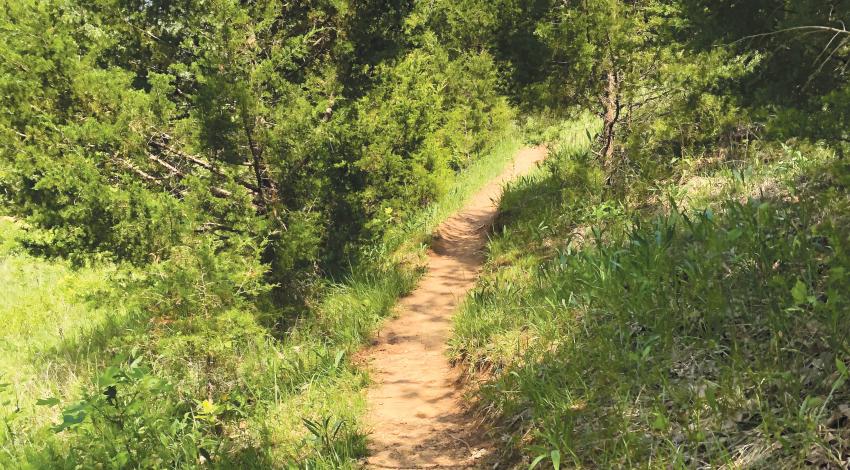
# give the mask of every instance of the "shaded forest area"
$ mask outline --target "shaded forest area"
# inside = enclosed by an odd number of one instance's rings
[[[458,363],[486,378],[478,393],[480,410],[504,445],[499,460],[506,466],[686,468],[840,467],[850,460],[848,273],[848,119],[850,115],[850,2],[842,0],[608,0],[248,1],[0,0],[0,322],[0,467],[57,468],[249,467],[358,468],[367,437],[360,421],[368,375],[350,360],[418,277],[429,232],[499,170],[523,143],[547,143],[551,157],[536,175],[506,189],[484,277],[458,316],[451,350]]]

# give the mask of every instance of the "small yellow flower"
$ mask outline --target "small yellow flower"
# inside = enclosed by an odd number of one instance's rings
[[[216,406],[211,400],[207,399],[208,400],[204,400],[201,404],[201,413],[204,414],[214,414],[216,410]]]

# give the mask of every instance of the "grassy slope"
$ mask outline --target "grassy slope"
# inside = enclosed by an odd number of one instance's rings
[[[766,146],[747,163],[723,164],[683,172],[682,179],[657,188],[661,197],[646,195],[637,203],[614,203],[593,190],[593,175],[581,175],[574,164],[587,146],[583,124],[571,124],[561,131],[550,167],[510,187],[502,201],[503,216],[490,245],[490,256],[483,279],[458,316],[451,351],[471,368],[485,371],[489,379],[480,388],[483,404],[508,440],[504,457],[548,467],[554,464],[590,468],[668,468],[672,467],[795,468],[808,464],[837,466],[850,452],[850,391],[845,383],[850,356],[847,284],[848,260],[846,168],[828,151],[810,146],[800,151]]]
[[[0,442],[3,451],[9,451],[10,441],[21,445],[29,440],[25,435],[18,435],[17,430],[35,428],[50,422],[52,415],[34,408],[35,401],[41,397],[73,395],[83,381],[104,364],[100,361],[87,357],[87,352],[105,347],[105,338],[98,334],[108,325],[120,323],[126,316],[126,311],[115,311],[93,307],[84,300],[84,293],[96,291],[105,285],[110,274],[114,271],[113,267],[73,269],[65,262],[43,260],[26,255],[17,242],[23,229],[10,219],[0,220],[0,317],[3,327],[0,331],[0,383],[7,384],[0,389]],[[15,432],[15,439],[11,440],[10,432]]]
[[[365,436],[358,421],[365,408],[363,390],[369,378],[348,361],[391,311],[398,297],[411,289],[420,273],[419,264],[428,235],[439,222],[461,207],[476,190],[499,173],[520,146],[519,139],[511,135],[462,173],[443,197],[412,220],[395,228],[383,244],[375,247],[370,268],[357,270],[348,280],[330,288],[323,300],[282,338],[276,340],[258,323],[254,307],[242,306],[211,318],[153,316],[135,306],[143,301],[110,281],[122,268],[110,265],[73,269],[62,261],[47,261],[27,255],[18,242],[21,226],[8,220],[0,220],[0,321],[5,325],[0,335],[0,384],[0,435],[0,467],[55,466],[57,456],[66,452],[68,433],[55,434],[46,427],[57,420],[59,408],[34,405],[37,399],[52,396],[68,404],[88,388],[116,353],[126,353],[132,349],[142,351],[155,373],[175,383],[175,401],[190,403],[218,389],[238,393],[240,419],[231,419],[215,433],[226,435],[234,445],[215,460],[223,464],[275,466],[297,465],[318,468],[350,467],[365,453]],[[304,424],[305,419],[317,424],[311,433]],[[94,460],[107,460],[111,451],[106,454]]]

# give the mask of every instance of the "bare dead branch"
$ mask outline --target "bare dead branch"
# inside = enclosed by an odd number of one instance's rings
[[[150,182],[158,183],[162,182],[159,179],[145,172],[134,165],[128,160],[121,159],[117,160],[121,165],[143,179]]]
[[[216,175],[227,178],[227,175],[211,163],[203,159],[179,150],[159,140],[151,140],[151,144],[175,156],[205,169]],[[238,178],[233,178],[237,183],[255,193],[259,192],[258,191],[257,187],[251,183],[245,181]],[[163,139],[169,139],[172,137],[167,134],[162,134]]]
[[[171,175],[182,179],[186,177],[186,174],[173,165],[155,155],[148,154],[148,159],[158,164],[169,171]],[[224,198],[228,198],[233,196],[233,193],[225,189],[210,185],[210,191],[213,195]]]
[[[827,32],[839,35],[850,35],[850,32],[846,28],[842,29],[825,26],[798,26],[770,32],[746,36],[731,43],[734,44],[747,40],[778,35],[790,32],[798,31],[817,32]]]
[[[174,175],[181,177],[185,176],[184,173],[169,163],[154,155],[149,153],[148,158],[161,166],[165,168]]]
[[[196,233],[201,233],[213,231],[222,231],[234,233],[240,233],[240,231],[232,227],[227,226],[219,223],[213,222],[206,222],[197,227],[195,230]]]
[[[839,43],[825,59],[821,62],[819,66],[808,78],[805,85],[803,87],[804,90],[807,89],[814,79],[823,69],[826,65],[835,55],[835,54],[849,42],[850,42],[850,37],[842,39]]]

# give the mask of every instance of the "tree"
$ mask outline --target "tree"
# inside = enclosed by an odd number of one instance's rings
[[[548,15],[537,26],[537,34],[545,40],[552,52],[550,87],[555,87],[553,97],[591,109],[598,109],[603,122],[600,138],[599,153],[600,162],[612,181],[622,164],[622,153],[617,149],[620,145],[618,136],[620,124],[630,116],[625,115],[658,92],[653,85],[660,83],[661,57],[669,53],[665,29],[676,10],[655,0],[587,2],[583,0],[575,0],[554,4]]]
[[[750,71],[727,90],[740,97],[745,105],[758,110],[762,120],[770,121],[769,129],[783,136],[806,135],[817,138],[847,139],[848,107],[848,61],[850,57],[850,35],[845,28],[850,16],[850,2],[843,0],[818,1],[764,0],[748,2],[710,2],[703,0],[681,0],[682,9],[686,22],[685,34],[689,45],[696,50],[723,48],[753,63]]]

